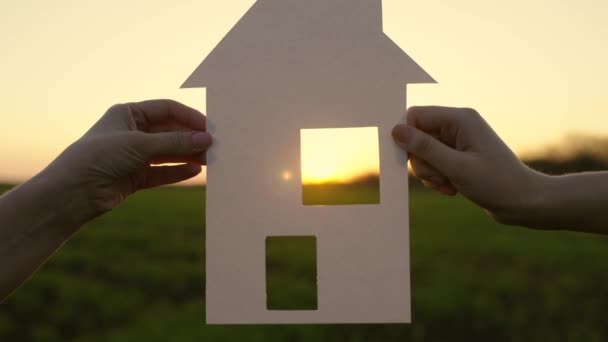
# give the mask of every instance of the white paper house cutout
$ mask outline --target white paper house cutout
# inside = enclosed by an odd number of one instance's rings
[[[319,323],[389,323],[410,322],[409,235],[408,191],[405,153],[396,147],[390,135],[393,125],[402,120],[406,105],[406,85],[413,83],[434,83],[433,79],[383,33],[381,0],[258,0],[186,81],[182,87],[207,87],[208,130],[214,137],[214,145],[208,153],[206,219],[206,315],[208,324]],[[378,127],[380,152],[380,205],[303,206],[300,167],[300,129],[364,127]],[[270,311],[266,307],[265,239],[269,236],[304,236],[317,237],[318,311]],[[294,175],[288,182],[283,176],[286,171]]]

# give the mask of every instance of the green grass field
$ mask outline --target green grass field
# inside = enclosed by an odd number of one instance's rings
[[[137,194],[113,212],[89,224],[25,285],[0,307],[0,341],[327,341],[608,341],[608,242],[606,238],[582,234],[533,231],[494,224],[483,212],[461,198],[446,198],[421,190],[413,190],[411,196],[411,237],[413,325],[217,326],[204,326],[204,190],[200,188],[164,188]]]
[[[376,204],[380,203],[380,196],[379,183],[373,184],[333,184],[310,185],[304,185],[302,188],[302,201],[303,205],[338,205],[361,204]]]

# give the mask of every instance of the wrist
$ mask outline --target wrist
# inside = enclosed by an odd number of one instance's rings
[[[100,215],[91,204],[90,196],[87,193],[87,186],[83,184],[75,177],[62,176],[62,172],[47,168],[32,179],[34,186],[41,190],[39,192],[41,200],[50,202],[55,213],[57,220],[62,222],[66,229],[75,231],[81,226],[95,217]]]
[[[568,198],[564,194],[567,189],[568,176],[553,176],[534,171],[530,169],[531,174],[523,195],[519,206],[511,208],[505,219],[497,219],[503,223],[539,229],[568,229],[572,223],[570,219],[574,216],[571,212],[571,205],[568,204]]]
[[[557,176],[549,175],[534,171],[531,171],[536,175],[534,185],[530,189],[528,196],[528,205],[520,225],[532,228],[546,229],[557,228],[553,223],[555,215],[556,201],[557,198],[555,192],[559,187],[557,184],[559,181]]]
[[[537,228],[570,230],[605,233],[606,229],[605,206],[608,190],[606,173],[595,173],[582,173],[557,176],[547,176],[544,185],[542,195],[539,199],[536,216],[532,226]]]
[[[526,167],[525,172],[518,177],[520,181],[518,185],[512,187],[510,196],[505,196],[511,199],[497,210],[492,210],[490,213],[493,218],[500,223],[509,225],[522,226],[534,228],[545,228],[548,218],[550,218],[555,199],[552,195],[553,189],[555,189],[555,177],[535,171]]]

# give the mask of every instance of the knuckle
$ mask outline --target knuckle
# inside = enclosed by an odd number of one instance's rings
[[[125,103],[114,103],[116,104],[111,105],[108,111],[119,110],[129,105]]]
[[[408,117],[412,117],[416,115],[417,115],[420,110],[420,107],[418,106],[410,106],[406,111],[406,116]]]
[[[163,99],[159,100],[162,101],[166,104],[169,109],[172,109],[177,107],[181,105],[180,102],[177,101],[172,99]]]
[[[462,116],[468,119],[479,119],[480,117],[480,115],[475,109],[471,108],[461,108],[460,111]]]
[[[113,105],[107,110],[106,114],[112,116],[123,115],[127,110],[128,112],[128,104],[120,103],[118,103]]]
[[[190,146],[190,145],[187,134],[181,133],[176,133],[170,135],[171,144],[180,150],[188,150]]]
[[[115,104],[110,107],[106,112],[105,117],[109,119],[112,122],[126,122],[131,112],[131,108],[129,104],[122,104],[118,103],[120,104]]]

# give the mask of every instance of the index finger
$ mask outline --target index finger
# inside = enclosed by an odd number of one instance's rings
[[[148,127],[162,124],[173,123],[177,123],[193,130],[204,131],[206,127],[205,122],[205,116],[197,110],[173,100],[149,100],[144,102],[130,103],[129,105],[133,110],[134,115],[139,116],[135,122],[141,122]]]
[[[408,124],[427,132],[436,132],[440,131],[442,127],[451,122],[456,118],[456,116],[462,109],[458,108],[434,106],[418,106],[409,108],[406,115],[407,123]]]

